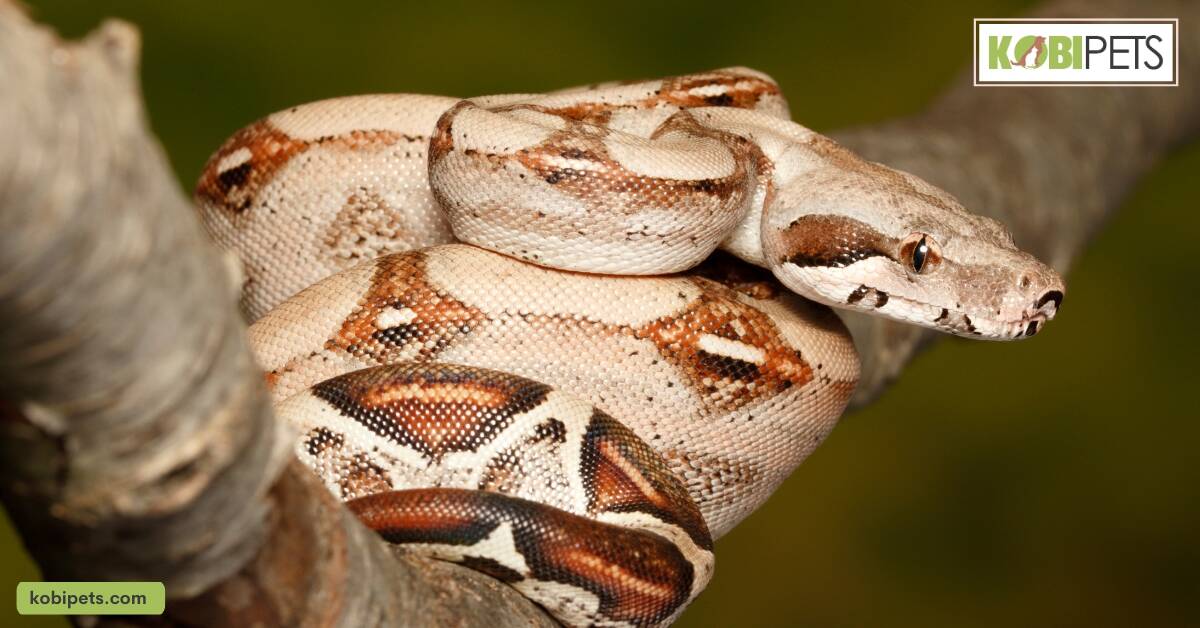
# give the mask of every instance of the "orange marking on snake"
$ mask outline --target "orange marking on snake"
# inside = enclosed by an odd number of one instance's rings
[[[371,287],[360,301],[360,306],[346,319],[337,333],[327,344],[327,348],[366,357],[379,364],[396,362],[405,351],[414,348],[422,358],[431,358],[456,339],[467,334],[485,318],[482,312],[451,297],[430,284],[425,274],[423,253],[418,252],[389,255],[378,259]],[[379,318],[388,308],[409,309],[416,315],[409,323],[390,327],[380,324]]]
[[[634,335],[654,341],[663,354],[680,368],[703,394],[705,401],[723,409],[735,409],[755,399],[772,395],[794,386],[804,386],[813,380],[812,367],[787,343],[770,317],[759,310],[736,299],[732,289],[697,278],[705,293],[682,313],[666,317],[637,330]],[[762,363],[751,363],[704,351],[700,345],[700,339],[705,333],[762,349],[764,356]]]

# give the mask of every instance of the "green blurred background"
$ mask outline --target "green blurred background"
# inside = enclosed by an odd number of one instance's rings
[[[1005,344],[944,341],[913,363],[896,386],[867,410],[851,415],[760,511],[719,542],[716,579],[679,622],[684,626],[810,625],[815,626],[1200,626],[1200,432],[1192,394],[1197,384],[1197,201],[1200,143],[1178,150],[1141,184],[1070,272],[1064,312],[1034,341]],[[140,26],[144,39],[144,86],[150,117],[188,191],[206,157],[230,132],[273,110],[324,97],[371,92],[420,92],[459,95],[542,90],[609,79],[651,77],[738,64],[765,70],[781,82],[798,121],[823,131],[915,113],[970,62],[971,17],[1013,17],[1031,6],[1024,1],[838,3],[834,2],[541,3],[429,2],[420,6],[361,2],[30,1],[33,16],[75,38],[107,16],[120,16]],[[0,532],[0,572],[10,585],[39,575],[6,525]],[[60,627],[59,618],[37,623],[4,606],[0,619]]]

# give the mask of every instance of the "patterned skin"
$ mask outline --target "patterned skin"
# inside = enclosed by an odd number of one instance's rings
[[[365,522],[392,541],[481,570],[519,589],[569,625],[646,625],[669,623],[703,587],[712,573],[711,543],[755,509],[831,430],[853,391],[860,366],[847,332],[825,303],[988,340],[1030,337],[1057,312],[1064,290],[1057,273],[1016,248],[1002,224],[969,213],[948,194],[910,175],[864,160],[793,121],[775,81],[753,70],[734,68],[653,81],[594,85],[541,95],[503,95],[466,100],[414,95],[363,96],[318,102],[274,114],[239,131],[214,154],[195,190],[202,219],[217,242],[237,252],[244,265],[243,310],[254,321],[249,335],[285,420],[298,429],[297,452]]]
[[[667,621],[703,588],[713,572],[712,538],[693,500],[659,455],[624,425],[576,397],[524,378],[485,369],[451,365],[405,363],[359,370],[325,381],[281,404],[281,414],[296,418],[301,437],[297,452],[366,523],[392,542],[408,544],[436,557],[462,562],[514,586],[570,624],[609,622],[652,623]]]
[[[831,310],[793,296],[769,278],[729,270],[734,260],[703,271],[729,284],[698,276],[640,277],[562,273],[467,245],[454,244],[386,256],[331,276],[275,308],[251,327],[249,336],[278,401],[278,414],[300,431],[296,452],[360,515],[387,538],[447,560],[456,560],[507,581],[570,625],[649,625],[672,620],[707,582],[712,570],[711,541],[753,511],[831,430],[857,383],[858,363],[849,335]]]
[[[386,256],[327,278],[274,309],[250,327],[250,340],[280,401],[332,377],[369,366],[407,362],[457,364],[500,370],[539,381],[585,399],[621,421],[653,447],[682,480],[717,538],[755,509],[832,428],[858,381],[858,362],[846,330],[831,311],[777,288],[755,297],[698,276],[643,277],[595,275],[555,271],[467,245],[457,244]]]

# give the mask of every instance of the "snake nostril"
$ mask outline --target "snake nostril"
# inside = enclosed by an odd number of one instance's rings
[[[1057,290],[1051,290],[1042,295],[1035,304],[1035,309],[1041,309],[1048,301],[1054,301],[1056,311],[1060,307],[1064,296],[1062,292]]]
[[[1023,290],[1029,287],[1031,283],[1030,276],[1022,274],[1018,281],[1018,288]]]

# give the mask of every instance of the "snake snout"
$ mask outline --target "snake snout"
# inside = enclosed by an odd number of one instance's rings
[[[1065,290],[1060,276],[1050,268],[1034,261],[1034,263],[1015,274],[1016,278],[1013,284],[1013,289],[1004,297],[1008,307],[996,310],[997,315],[1006,319],[1002,330],[997,333],[997,338],[1008,339],[1029,338],[1041,332],[1047,323],[1055,317],[1064,298]],[[1028,262],[1028,258],[1022,255],[1024,261]]]
[[[1063,301],[1065,292],[1064,284],[1060,274],[1050,267],[1037,260],[1027,253],[1017,252],[1015,261],[1019,263],[1018,272],[1014,273],[1016,280],[1011,295],[1013,305],[1021,307],[1022,328],[1026,337],[1035,334],[1044,323],[1054,318]]]
[[[1026,315],[1021,322],[1014,327],[1010,333],[1014,337],[1032,337],[1040,331],[1048,321],[1054,318],[1063,299],[1063,291],[1056,289],[1051,289],[1042,294],[1033,304],[1032,313]]]

